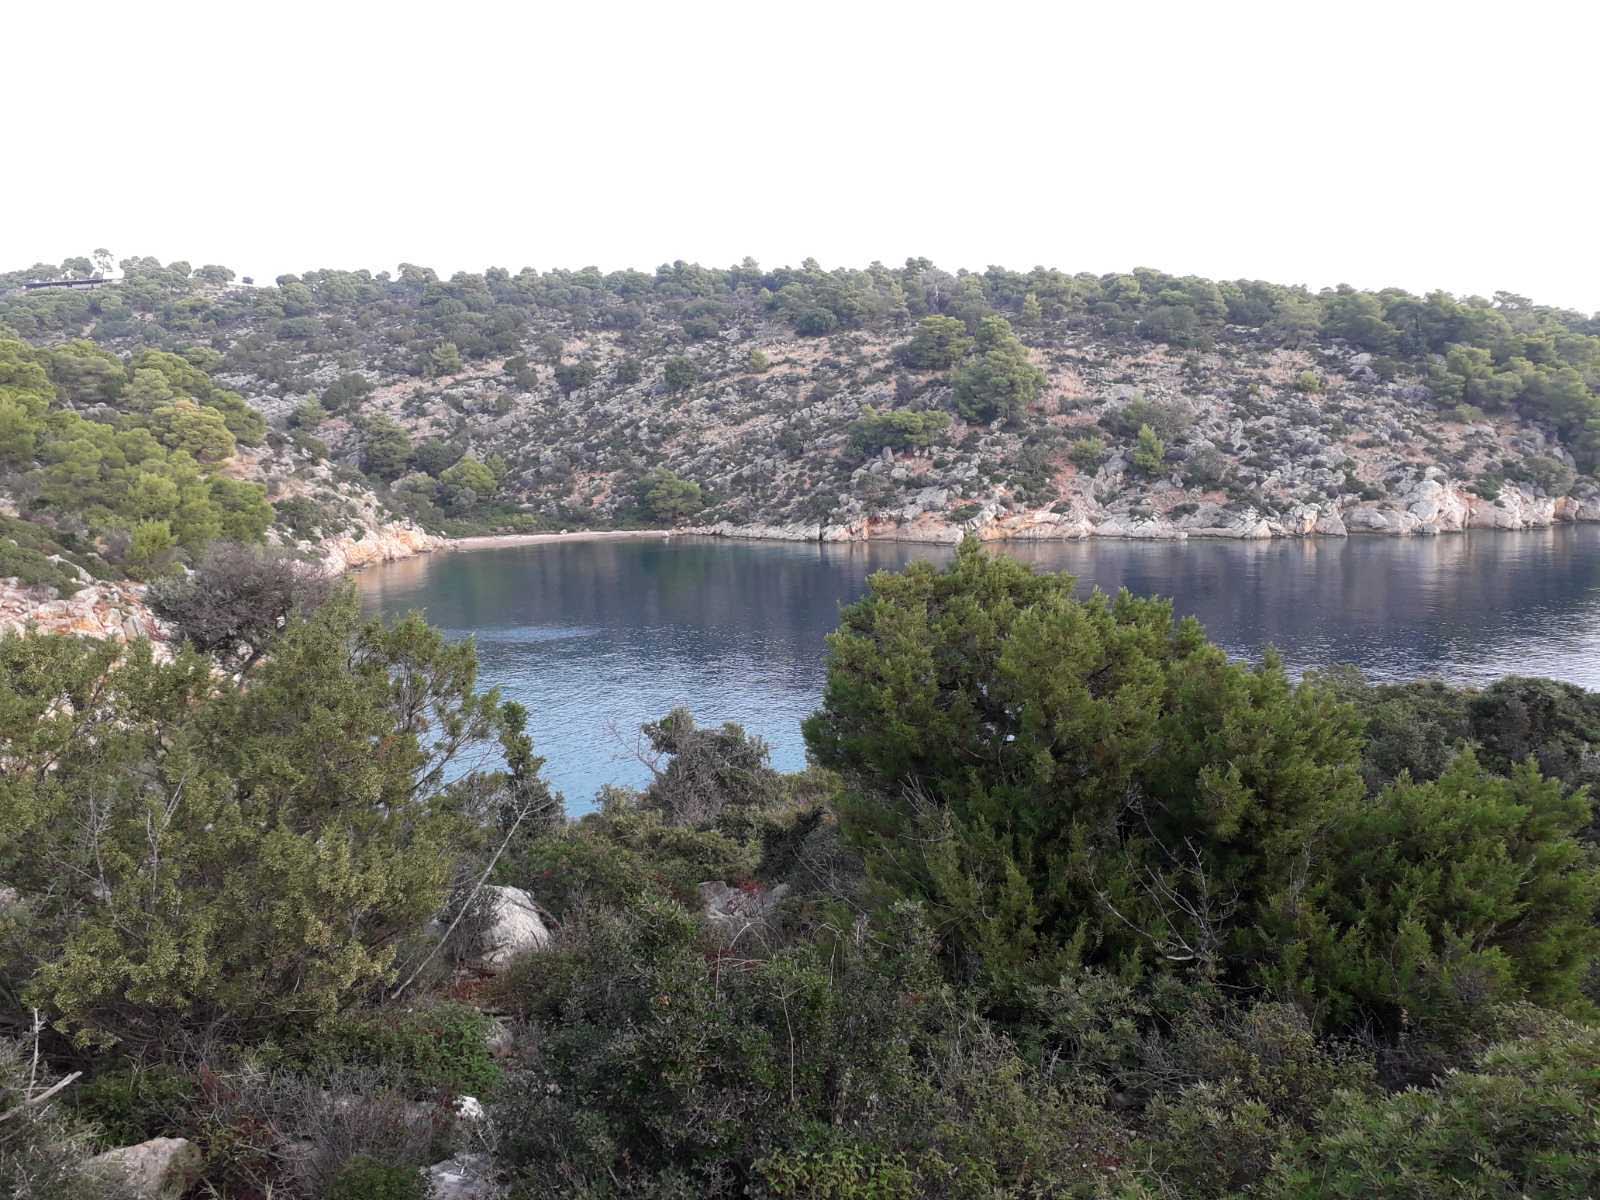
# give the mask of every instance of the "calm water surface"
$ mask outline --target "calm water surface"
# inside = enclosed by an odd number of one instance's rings
[[[804,765],[798,722],[816,706],[824,676],[824,635],[836,626],[838,608],[861,596],[868,574],[919,559],[946,561],[947,548],[879,543],[839,545],[756,543],[694,538],[562,543],[425,556],[367,569],[356,577],[368,612],[396,615],[417,608],[452,637],[476,637],[483,679],[526,705],[546,776],[580,812],[603,783],[640,784],[649,774],[635,756],[638,725],[683,704],[705,725],[735,719],[768,741],[781,770]],[[1377,680],[1431,676],[1479,684],[1512,673],[1548,675],[1600,690],[1600,526],[1519,533],[1484,532],[1434,537],[1165,543],[1105,541],[1006,546],[1005,551],[1041,569],[1069,571],[1082,587],[1170,595],[1181,614],[1193,614],[1230,653],[1253,658],[1275,645],[1293,670],[1350,662]]]

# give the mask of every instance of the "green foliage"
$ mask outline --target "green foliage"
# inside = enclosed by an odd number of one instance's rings
[[[49,1070],[39,1071],[33,1057],[36,1048],[0,1038],[0,1194],[14,1200],[121,1200],[119,1191],[110,1181],[95,1178],[83,1170],[90,1151],[91,1128],[74,1119],[62,1098],[48,1099],[45,1095],[57,1081]]]
[[[361,458],[363,471],[385,480],[394,480],[406,471],[411,461],[412,447],[409,436],[401,426],[390,418],[381,414],[376,414],[367,418],[364,425]]]
[[[287,629],[245,687],[226,685],[192,652],[160,665],[141,642],[126,648],[38,636],[0,638],[0,746],[12,768],[0,784],[0,872],[27,902],[31,922],[4,968],[9,978],[26,980],[28,1001],[83,1040],[123,1040],[134,1054],[159,1046],[177,1020],[221,1022],[238,1029],[304,1028],[392,976],[397,939],[414,934],[442,902],[456,854],[469,843],[459,786],[445,784],[454,757],[499,732],[501,717],[494,695],[477,694],[471,645],[453,647],[415,618],[389,628],[360,622],[354,599],[347,595]],[[86,821],[101,831],[92,844],[76,836]]]
[[[331,413],[343,413],[355,408],[359,403],[373,392],[375,386],[363,375],[351,372],[342,375],[324,391],[322,398],[322,407]]]
[[[1045,373],[1031,363],[1024,348],[1003,317],[985,317],[980,325],[976,340],[976,354],[958,369],[953,378],[956,409],[964,419],[985,423],[999,419],[1011,423],[1017,423],[1045,385]]]
[[[416,1167],[389,1165],[367,1156],[359,1156],[348,1161],[334,1179],[326,1195],[327,1200],[428,1200],[430,1189],[426,1173]]]
[[[120,563],[128,572],[149,577],[165,571],[176,553],[195,554],[217,536],[259,541],[273,515],[262,488],[212,471],[233,454],[236,441],[259,441],[263,423],[233,394],[217,389],[200,370],[176,355],[146,351],[122,369],[120,361],[85,343],[69,343],[46,353],[0,338],[0,459],[22,475],[19,491],[29,499],[24,516],[85,531],[102,542],[104,556]],[[114,397],[126,410],[113,420],[89,420],[70,407],[74,396],[101,404]],[[20,551],[40,548],[41,535],[12,535],[27,574],[38,577],[43,569]]]
[[[493,471],[487,466],[470,455],[463,457],[439,476],[441,482],[447,485],[460,488],[469,488],[480,499],[487,499],[493,496],[498,487],[498,482]]]
[[[1551,1008],[1589,1010],[1579,989],[1600,946],[1595,920],[1600,902],[1600,871],[1576,837],[1593,815],[1590,800],[1524,765],[1507,778],[1486,773],[1469,752],[1459,756],[1438,780],[1417,784],[1403,777],[1374,799],[1356,798],[1334,816],[1323,855],[1312,869],[1304,892],[1277,917],[1287,942],[1280,982],[1340,1025],[1370,1020],[1393,1033],[1408,1025],[1428,1032],[1457,1024],[1480,1004],[1528,999]]]
[[[1068,448],[1068,457],[1070,462],[1081,471],[1086,473],[1096,471],[1104,460],[1106,449],[1103,439],[1092,435],[1075,439]]]
[[[124,1066],[105,1071],[78,1085],[69,1096],[74,1112],[92,1124],[106,1144],[116,1146],[136,1144],[157,1137],[168,1136],[186,1110],[197,1098],[197,1086],[191,1078],[165,1064],[150,1067]]]
[[[595,366],[588,362],[558,364],[555,371],[556,382],[563,394],[568,395],[585,387],[593,382],[597,374]]]
[[[503,1162],[550,1195],[844,1196],[955,1195],[1091,1195],[1096,1183],[1095,1152],[1116,1144],[1116,1133],[1086,1105],[1030,1068],[1003,1037],[966,1017],[940,981],[928,930],[909,906],[890,911],[883,925],[789,947],[757,958],[727,953],[687,911],[650,899],[620,912],[588,908],[569,917],[539,970],[523,974],[514,1003],[537,1030],[538,1058],[495,1107]],[[758,1187],[747,1193],[739,1181],[753,1178]]]
[[[1518,1015],[1518,1034],[1485,1050],[1469,1068],[1445,1074],[1434,1087],[1384,1094],[1340,1093],[1325,1114],[1321,1128],[1267,1182],[1262,1194],[1281,1199],[1381,1197],[1385,1200],[1511,1200],[1531,1196],[1578,1198],[1595,1194],[1600,1181],[1600,1029],[1526,1011]]]
[[[670,470],[662,469],[644,475],[634,487],[640,509],[648,519],[674,524],[682,522],[701,510],[705,502],[702,490],[697,483],[680,478]]]
[[[1318,686],[1291,684],[1274,658],[1256,669],[1227,661],[1191,620],[1174,627],[1170,605],[1127,596],[1076,601],[1069,576],[1036,575],[1017,563],[985,555],[970,538],[946,572],[917,563],[898,576],[874,575],[867,598],[846,610],[830,644],[828,681],[821,710],[803,725],[811,754],[846,777],[840,822],[882,887],[929,903],[959,969],[1000,982],[1048,978],[1077,962],[1104,963],[1121,973],[1168,969],[1175,963],[1244,971],[1254,956],[1252,927],[1294,881],[1300,854],[1341,798],[1360,793],[1355,717]],[[1138,813],[1126,806],[1130,794],[1147,798]]]
[[[1142,425],[1139,429],[1135,445],[1130,456],[1133,466],[1146,476],[1155,476],[1162,472],[1166,450],[1165,444],[1148,425]]]
[[[758,348],[752,348],[746,358],[745,367],[747,371],[758,374],[763,373],[769,369],[770,363],[768,355],[762,350]]]
[[[663,369],[663,381],[668,391],[674,393],[680,393],[692,387],[700,378],[699,370],[691,360],[681,356],[669,358]]]
[[[452,342],[445,342],[433,347],[429,352],[426,365],[428,374],[435,377],[457,374],[463,370],[464,364],[458,347]]]
[[[1148,400],[1141,396],[1137,396],[1110,410],[1100,418],[1100,424],[1116,437],[1137,438],[1140,429],[1147,426],[1162,440],[1175,440],[1183,437],[1193,422],[1187,410],[1180,403]]]
[[[850,428],[850,447],[853,454],[862,457],[870,457],[885,448],[899,450],[928,448],[948,430],[951,419],[949,414],[941,412],[892,410],[880,413],[869,404]]]
[[[920,370],[946,370],[956,365],[973,348],[974,343],[963,322],[949,317],[929,316],[922,320],[910,341],[898,350],[898,357],[905,366]]]
[[[473,1007],[446,1001],[399,1009],[393,1007],[346,1010],[320,1025],[302,1052],[305,1067],[324,1071],[355,1068],[380,1069],[393,1085],[412,1095],[448,1094],[483,1097],[492,1093],[501,1080],[501,1069],[488,1050],[489,1019]]]

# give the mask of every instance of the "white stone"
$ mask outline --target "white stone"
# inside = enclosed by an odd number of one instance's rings
[[[197,1180],[204,1164],[204,1157],[199,1147],[185,1138],[157,1138],[137,1145],[115,1149],[91,1158],[86,1165],[88,1169],[120,1184],[123,1189],[118,1194],[128,1200],[178,1200]]]
[[[490,908],[490,916],[482,937],[481,962],[490,968],[501,969],[518,956],[542,948],[548,944],[549,934],[531,896],[524,889],[491,885],[484,889]]]

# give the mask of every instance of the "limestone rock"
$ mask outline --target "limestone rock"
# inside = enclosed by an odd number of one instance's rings
[[[491,915],[482,934],[481,963],[492,969],[502,969],[518,956],[545,947],[549,940],[549,933],[530,894],[521,888],[493,885],[484,888]]]
[[[361,531],[363,536],[344,535],[322,543],[319,548],[327,569],[333,573],[340,573],[375,563],[392,561],[442,548],[448,544],[445,540],[405,522],[391,522]]]
[[[197,1180],[204,1164],[204,1157],[199,1147],[185,1138],[157,1138],[137,1145],[115,1149],[89,1159],[87,1168],[121,1184],[128,1200],[178,1200]]]

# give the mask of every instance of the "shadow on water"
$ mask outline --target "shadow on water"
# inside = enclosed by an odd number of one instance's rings
[[[682,703],[707,723],[735,719],[773,744],[775,765],[792,770],[804,763],[798,721],[814,707],[823,682],[824,635],[836,625],[838,608],[858,598],[871,571],[950,558],[949,548],[886,543],[825,545],[686,539],[560,543],[426,556],[368,569],[357,577],[367,611],[392,615],[418,608],[452,637],[477,635],[483,678],[527,705],[548,776],[578,812],[603,782],[642,783],[648,772],[631,754],[636,726]],[[1014,543],[1003,550],[1038,568],[1071,572],[1081,587],[1170,595],[1179,614],[1194,615],[1229,652],[1253,658],[1275,645],[1293,671],[1350,662],[1377,679],[1429,676],[1479,683],[1510,673],[1549,675],[1600,689],[1600,528],[1587,525],[1516,534],[1486,532],[1430,538],[1362,538],[1277,541]]]

